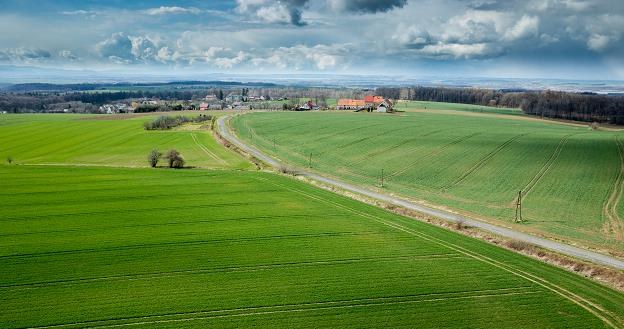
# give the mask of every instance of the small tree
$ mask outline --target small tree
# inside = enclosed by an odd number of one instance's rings
[[[183,168],[185,161],[181,155],[177,150],[173,149],[167,153],[166,159],[167,157],[169,164],[170,169],[171,168]]]
[[[594,121],[594,123],[593,121],[590,125],[590,129],[594,130],[598,130],[599,128],[599,123]]]
[[[156,167],[162,155],[157,149],[153,149],[148,156],[148,161],[149,163],[152,168]]]

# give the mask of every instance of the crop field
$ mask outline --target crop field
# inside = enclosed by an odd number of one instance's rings
[[[610,131],[593,131],[586,127],[543,122],[520,115],[490,114],[456,110],[457,105],[448,105],[450,110],[408,108],[406,112],[394,114],[339,112],[299,113],[254,113],[235,117],[230,121],[240,137],[271,155],[299,167],[311,166],[314,170],[375,189],[381,188],[382,169],[384,180],[384,190],[427,203],[444,207],[518,229],[624,255],[624,209],[621,200],[624,176],[622,133]],[[522,211],[525,223],[513,224],[519,190],[523,192]],[[440,109],[445,104],[435,104]]]
[[[154,147],[163,152],[175,148],[182,154],[189,166],[209,168],[247,168],[251,166],[240,157],[218,144],[211,135],[209,130],[198,125],[187,125],[178,129],[163,131],[144,131],[143,122],[153,119],[155,115],[143,116],[44,114],[4,115],[0,117],[0,158],[3,163],[9,156],[17,164],[69,164],[144,167],[148,166],[147,155]]]
[[[393,214],[275,174],[252,171],[209,170],[163,170],[128,168],[0,165],[0,328],[106,328],[119,327],[142,328],[268,327],[349,327],[593,328],[624,327],[624,295],[579,276],[471,238]]]

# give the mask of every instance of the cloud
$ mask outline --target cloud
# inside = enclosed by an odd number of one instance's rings
[[[131,41],[132,46],[131,50],[131,54],[133,55],[135,60],[144,61],[144,62],[149,61],[156,59],[159,50],[155,44],[152,40],[148,38],[143,36],[137,37],[128,37]]]
[[[68,50],[62,50],[58,52],[58,56],[63,59],[70,61],[75,61],[79,59],[72,51]]]
[[[513,41],[514,40],[522,39],[528,37],[535,36],[538,34],[539,24],[539,18],[535,16],[531,16],[523,15],[513,26],[506,30],[503,36],[504,39]]]
[[[490,10],[470,10],[451,17],[447,20],[433,24],[425,24],[399,25],[392,38],[400,47],[408,49],[407,53],[435,59],[448,60],[486,58],[491,58],[503,55],[507,49],[515,47],[519,41],[532,38],[539,38],[539,20],[537,16],[524,15],[517,17],[512,13]],[[437,28],[426,29],[425,26],[437,26]],[[550,37],[551,41],[555,37]]]
[[[405,6],[408,0],[327,0],[329,7],[337,11],[359,13],[371,13],[386,12],[392,10],[396,8],[401,8]]]
[[[440,59],[466,59],[489,58],[499,56],[504,52],[498,47],[488,43],[464,44],[451,43],[449,44],[438,44],[425,46],[417,52],[422,56]]]
[[[605,35],[597,34],[593,34],[591,35],[590,35],[587,41],[587,45],[589,49],[596,51],[601,51],[605,49],[609,45],[610,41],[610,37]]]
[[[150,8],[143,11],[148,15],[154,15],[177,14],[199,14],[203,11],[194,7],[184,8],[186,7],[170,6],[162,6],[155,8]]]
[[[97,12],[88,10],[76,10],[72,11],[62,11],[61,14],[71,16],[93,16],[97,15]]]
[[[419,49],[427,45],[432,43],[432,38],[428,31],[420,27],[413,25],[407,27],[403,26],[399,27],[393,36],[392,39],[398,42],[403,46],[409,48],[415,48]]]
[[[0,60],[5,61],[18,62],[33,63],[42,61],[46,61],[52,58],[52,54],[47,50],[42,49],[38,49],[19,47],[21,48],[13,48],[7,49],[0,51]]]
[[[108,38],[96,44],[96,50],[99,55],[100,56],[108,59],[115,63],[128,63],[134,60],[133,52],[133,44],[131,39],[122,32],[117,32],[119,33],[114,33]]]
[[[591,51],[602,52],[608,50],[618,42],[622,37],[624,33],[624,15],[619,15],[605,14],[594,18],[585,25],[585,30],[587,34],[587,46]]]
[[[280,1],[262,0],[237,0],[237,5],[236,10],[240,13],[252,16],[262,21],[270,23],[289,24],[297,26],[303,26],[307,24],[302,19],[302,10],[309,0],[284,0]]]

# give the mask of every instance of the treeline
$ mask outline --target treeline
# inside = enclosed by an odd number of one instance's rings
[[[273,83],[253,82],[220,81],[181,81],[154,83],[89,83],[67,84],[33,83],[14,84],[3,88],[7,91],[14,92],[57,92],[80,91],[87,91],[107,89],[112,88],[116,89],[121,88],[139,88],[143,87],[148,88],[158,87],[185,88],[193,88],[204,89],[217,86],[222,88],[246,86],[247,87],[270,87],[277,86]]]
[[[624,96],[602,95],[587,93],[576,93],[553,91],[538,91],[496,90],[472,88],[420,87],[394,88],[382,87],[376,89],[376,93],[387,98],[396,99],[443,102],[514,108],[520,108],[524,113],[543,117],[592,122],[619,124],[624,124]]]
[[[209,115],[199,115],[198,117],[176,116],[160,116],[155,119],[151,121],[144,122],[144,130],[167,130],[186,123],[194,122],[199,123],[213,120],[213,117]]]
[[[84,92],[54,93],[31,92],[27,93],[0,93],[0,110],[11,113],[30,112],[47,112],[60,105],[71,104],[86,104],[82,107],[73,107],[72,112],[91,112],[100,105],[108,103],[131,99],[150,99],[152,98],[164,100],[182,100],[199,99],[205,97],[209,92],[205,90],[190,91],[168,90],[157,91],[130,91],[108,92],[96,92],[92,93]]]

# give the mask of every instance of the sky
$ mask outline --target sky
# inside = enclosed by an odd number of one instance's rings
[[[0,65],[64,69],[156,74],[240,73],[255,74],[317,74],[394,75],[457,77],[532,78],[624,80],[624,0],[336,0],[138,1],[0,0]]]

